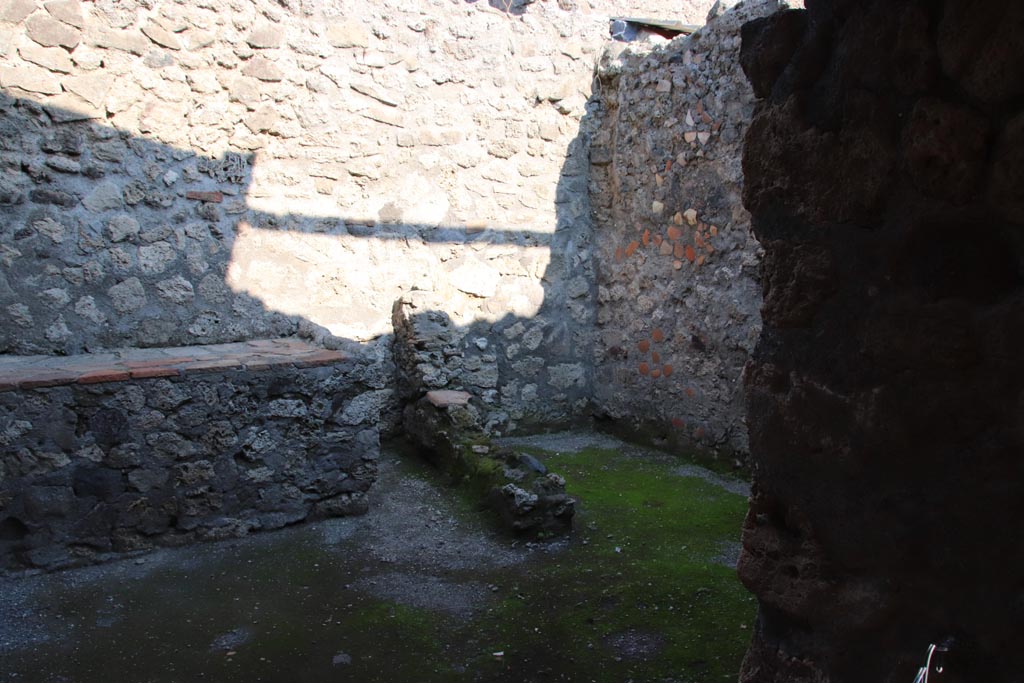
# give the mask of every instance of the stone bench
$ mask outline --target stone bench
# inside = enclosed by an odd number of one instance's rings
[[[390,396],[389,377],[377,362],[291,338],[163,349],[132,349],[68,357],[0,357],[0,570],[65,567],[102,560],[109,554],[241,535],[256,530],[282,527],[309,518],[362,513],[367,507],[366,492],[375,479],[379,442],[379,412]]]

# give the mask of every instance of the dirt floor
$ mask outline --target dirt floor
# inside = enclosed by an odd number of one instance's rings
[[[570,538],[533,544],[502,536],[466,494],[454,489],[416,458],[386,448],[370,512],[363,517],[331,520],[236,540],[159,551],[98,566],[51,574],[0,580],[0,680],[13,681],[719,681],[734,678],[753,623],[754,603],[735,579],[734,568],[747,485],[666,455],[626,445],[600,433],[563,433],[510,441],[506,444],[532,454],[567,478],[569,492],[580,499],[575,531]]]

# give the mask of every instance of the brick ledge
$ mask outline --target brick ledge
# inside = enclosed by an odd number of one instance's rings
[[[220,344],[162,348],[132,348],[71,356],[0,356],[0,391],[78,384],[89,384],[218,372],[230,370],[264,370],[279,366],[306,368],[334,364],[347,359],[342,352],[326,349],[296,338],[282,338]]]

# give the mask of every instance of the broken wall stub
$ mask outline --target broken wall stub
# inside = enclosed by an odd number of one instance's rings
[[[591,335],[586,328],[573,328],[564,320],[516,320],[497,336],[491,336],[484,325],[458,326],[439,307],[441,303],[430,293],[412,292],[395,303],[393,352],[398,371],[398,389],[401,400],[414,400],[428,391],[443,389],[465,390],[478,400],[483,413],[479,419],[481,427],[489,433],[499,432],[508,424],[539,428],[586,417],[593,392],[589,366],[583,356]]]
[[[745,21],[777,11],[784,3],[767,0],[716,9],[700,32],[656,48],[610,46],[601,59],[596,96],[599,122],[590,147],[591,196],[597,239],[597,328],[594,400],[599,412],[635,435],[657,443],[701,447],[742,458],[748,449],[740,377],[760,331],[759,245],[750,233],[750,216],[742,207],[741,145],[753,111],[754,95],[739,66],[740,28]]]

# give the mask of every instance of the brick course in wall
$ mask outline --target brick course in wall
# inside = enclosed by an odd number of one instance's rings
[[[699,32],[653,49],[610,47],[601,60],[595,111],[598,122],[591,146],[591,202],[595,219],[597,278],[594,402],[600,414],[628,433],[662,445],[700,448],[743,460],[748,448],[740,377],[761,329],[760,247],[750,232],[750,215],[741,207],[742,177],[739,152],[754,107],[754,95],[739,66],[740,28],[745,21],[777,11],[785,3],[763,0],[743,4],[712,17]]]

